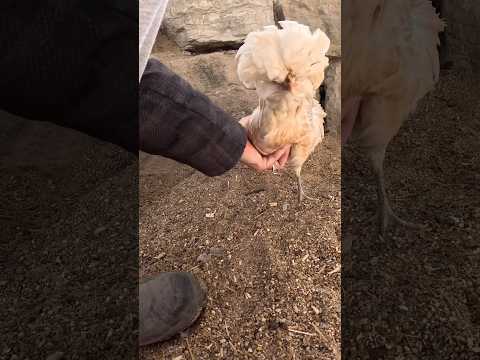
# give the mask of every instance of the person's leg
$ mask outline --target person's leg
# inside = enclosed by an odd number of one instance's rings
[[[206,295],[199,283],[191,273],[173,272],[171,273],[163,273],[154,278],[140,285],[139,292],[139,340],[140,346],[146,345],[167,340],[187,329],[196,321],[206,303]]]

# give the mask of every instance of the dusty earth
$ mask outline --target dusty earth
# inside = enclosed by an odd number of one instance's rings
[[[150,346],[141,351],[141,359],[338,359],[340,354],[340,146],[336,137],[328,136],[304,167],[304,180],[310,196],[320,198],[318,202],[308,200],[299,206],[296,200],[296,184],[294,176],[289,174],[257,173],[241,164],[221,177],[209,178],[187,167],[162,158],[142,154],[140,161],[140,268],[142,277],[165,271],[192,271],[204,284],[208,292],[208,304],[198,323],[187,337],[181,336],[163,344]],[[155,55],[238,119],[250,112],[256,104],[255,94],[242,89],[235,77],[232,52],[192,56],[183,53],[162,37],[157,43]]]
[[[344,147],[342,153],[342,352],[346,359],[480,359],[480,163],[477,158],[480,151],[480,90],[478,79],[469,74],[449,70],[443,72],[437,89],[427,96],[390,146],[385,164],[387,182],[393,207],[405,219],[427,225],[426,230],[418,231],[401,228],[393,229],[384,242],[375,237],[376,225],[368,221],[376,207],[373,175],[360,151],[354,147]]]
[[[137,354],[138,280],[138,159],[115,146],[97,140],[77,132],[46,123],[23,120],[0,112],[0,359],[13,360],[59,359],[98,360],[101,353],[103,359],[121,359],[134,358]]]

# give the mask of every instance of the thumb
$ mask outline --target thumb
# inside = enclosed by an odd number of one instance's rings
[[[278,160],[280,167],[280,168],[284,168],[290,157],[291,145],[287,145],[283,150],[284,150],[281,156]]]

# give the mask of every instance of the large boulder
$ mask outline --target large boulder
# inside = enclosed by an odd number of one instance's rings
[[[319,28],[327,34],[331,41],[331,47],[327,55],[337,57],[341,57],[341,0],[274,0],[275,13],[277,20],[294,20],[309,26],[314,30]]]
[[[163,31],[183,49],[194,52],[205,52],[218,49],[235,48],[239,47],[249,32],[261,29],[266,25],[274,24],[272,0],[172,0],[168,7],[163,26]]]
[[[328,130],[334,133],[339,133],[341,118],[341,62],[339,58],[334,60],[330,60],[330,64],[326,70],[324,84],[326,97],[325,98],[325,112],[327,113],[326,124]]]
[[[255,91],[246,89],[240,82],[237,77],[235,60],[235,51],[226,51],[195,55],[179,51],[176,45],[164,37],[159,37],[152,56],[157,58],[168,67],[186,80],[195,88],[208,96],[214,102],[237,119],[251,113],[258,104],[258,99]]]

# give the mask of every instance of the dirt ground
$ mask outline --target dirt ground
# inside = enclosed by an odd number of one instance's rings
[[[136,157],[112,145],[98,141],[80,133],[43,122],[26,121],[0,113],[0,238],[0,359],[12,360],[57,359],[99,359],[99,353],[106,359],[134,358],[137,354],[138,280],[137,232],[138,226],[138,162]]]
[[[392,204],[397,213],[408,220],[426,225],[427,229],[419,231],[402,228],[393,229],[384,243],[375,237],[376,225],[368,221],[376,208],[373,176],[361,153],[354,147],[344,147],[342,151],[342,287],[342,352],[346,359],[480,359],[480,163],[477,158],[480,151],[480,90],[478,78],[450,70],[443,72],[438,87],[421,102],[417,111],[406,123],[387,151],[385,171]]]
[[[142,277],[165,271],[192,271],[204,284],[208,292],[208,304],[198,323],[187,338],[181,336],[163,344],[150,346],[141,351],[141,359],[340,359],[340,145],[336,137],[328,136],[304,167],[305,185],[310,196],[320,198],[318,202],[307,200],[298,207],[296,197],[296,184],[294,176],[289,174],[257,173],[241,164],[221,177],[209,178],[187,167],[162,158],[142,154],[140,161],[140,271]],[[255,104],[255,94],[248,93],[235,81],[233,53],[206,54],[194,58],[182,53],[167,41],[160,39],[154,54],[238,119],[252,111]]]

